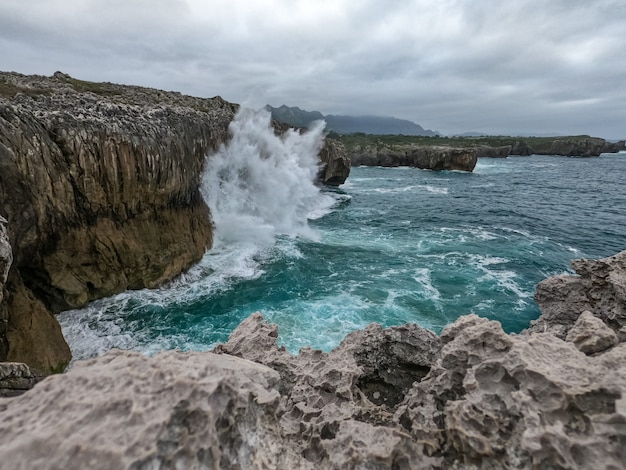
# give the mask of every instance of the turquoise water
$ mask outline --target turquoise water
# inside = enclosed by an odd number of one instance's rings
[[[626,248],[626,195],[622,185],[626,156],[622,154],[590,159],[538,156],[480,160],[474,173],[426,171],[406,168],[353,168],[346,184],[337,189],[307,194],[297,205],[308,210],[295,229],[276,230],[261,237],[231,221],[230,235],[219,232],[215,248],[190,272],[161,289],[129,292],[93,303],[85,309],[63,313],[59,319],[76,358],[90,357],[117,346],[151,353],[162,349],[205,350],[227,339],[231,331],[252,312],[261,311],[267,319],[279,325],[280,342],[293,352],[306,345],[327,350],[337,345],[347,333],[375,321],[386,326],[410,322],[438,331],[461,315],[471,313],[500,321],[507,331],[519,331],[540,314],[533,298],[535,284],[546,277],[567,271],[573,258],[609,256]],[[288,190],[276,207],[286,207],[295,196]],[[273,189],[265,197],[279,197],[273,180]],[[230,205],[226,214],[238,211]]]

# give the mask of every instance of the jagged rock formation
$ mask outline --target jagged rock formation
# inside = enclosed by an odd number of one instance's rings
[[[260,313],[252,315],[234,331],[228,342],[211,353],[164,352],[150,359],[136,353],[115,351],[77,365],[67,374],[49,377],[22,396],[0,400],[0,460],[10,468],[280,468],[457,469],[605,468],[620,469],[626,460],[626,337],[615,332],[623,320],[626,251],[605,260],[575,262],[582,278],[560,276],[543,282],[551,285],[552,307],[562,299],[567,302],[562,311],[585,304],[585,312],[569,315],[567,335],[563,336],[565,322],[555,322],[557,336],[551,333],[554,311],[544,311],[547,332],[527,331],[520,335],[506,335],[499,323],[468,314],[443,330],[440,337],[413,324],[385,329],[375,324],[347,336],[339,347],[329,353],[305,348],[295,357],[277,345],[277,326],[265,323]]]
[[[344,183],[348,177],[350,172],[351,162],[347,155],[346,150],[343,144],[335,140],[326,138],[325,144],[320,153],[320,158],[322,165],[320,169],[319,179],[323,184],[331,186],[338,186]]]
[[[533,322],[529,332],[549,332],[560,338],[566,337],[583,312],[588,311],[617,333],[626,334],[626,250],[611,257],[597,260],[580,259],[572,261],[572,267],[578,275],[562,275],[550,277],[538,284],[535,297],[542,313],[541,317]]]
[[[47,371],[62,369],[71,357],[54,315],[63,310],[80,307],[93,300],[129,289],[152,288],[177,275],[199,260],[212,243],[212,221],[199,189],[205,157],[229,139],[229,125],[238,107],[219,98],[204,99],[139,87],[81,81],[59,72],[50,77],[32,76],[0,72],[0,215],[8,220],[7,230],[11,248],[5,248],[7,240],[0,240],[0,286],[6,285],[4,300],[0,296],[0,360],[20,361]],[[341,184],[349,171],[339,147],[331,144],[324,152],[327,160],[323,179],[330,184]],[[14,254],[8,279],[2,276],[8,259],[3,254],[7,249]]]
[[[379,166],[387,167],[406,166],[434,170],[452,170],[473,171],[477,161],[477,151],[473,148],[462,148],[427,146],[399,146],[391,147],[384,145],[359,147],[359,146],[349,153],[352,165]]]

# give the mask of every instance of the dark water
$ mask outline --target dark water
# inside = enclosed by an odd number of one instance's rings
[[[238,323],[257,309],[280,327],[280,341],[294,352],[303,346],[331,349],[349,332],[375,321],[387,326],[412,321],[437,331],[463,314],[472,312],[501,322],[507,331],[519,331],[540,314],[533,298],[535,284],[546,277],[567,271],[572,258],[605,257],[626,249],[626,193],[624,189],[626,154],[587,159],[541,156],[480,160],[474,173],[425,171],[414,169],[353,168],[348,182],[336,191],[326,191],[313,202],[311,225],[318,237],[278,236],[275,244],[257,243],[252,240],[220,242],[192,272],[164,289],[126,293],[94,303],[86,309],[61,314],[61,324],[76,357],[88,357],[112,347],[132,348],[148,352],[166,348],[204,350],[225,339]]]

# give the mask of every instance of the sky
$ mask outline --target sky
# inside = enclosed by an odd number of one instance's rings
[[[58,70],[80,79],[147,86],[203,97],[217,96],[252,107],[289,105],[330,114],[377,115],[407,119],[447,135],[471,131],[493,134],[589,134],[611,139],[626,138],[626,0],[614,0],[120,0],[0,0],[0,70],[49,76]]]

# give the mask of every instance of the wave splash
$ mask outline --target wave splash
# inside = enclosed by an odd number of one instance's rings
[[[225,324],[220,311],[211,307],[242,281],[258,279],[264,272],[264,266],[276,259],[300,258],[295,237],[318,240],[317,232],[308,225],[308,220],[318,218],[332,211],[338,200],[334,195],[320,191],[314,182],[318,172],[318,154],[324,142],[324,122],[319,122],[307,132],[302,133],[289,129],[282,136],[275,135],[269,112],[241,109],[230,126],[232,140],[208,157],[200,189],[214,221],[214,245],[196,266],[159,289],[153,290],[128,291],[113,297],[99,300],[82,309],[63,312],[58,318],[75,360],[84,359],[101,354],[112,348],[133,349],[150,354],[162,349],[205,350],[211,348],[218,337],[222,340],[244,318],[232,318]]]
[[[324,197],[314,182],[318,172],[318,154],[324,143],[324,121],[319,121],[307,132],[300,134],[297,130],[289,129],[281,136],[276,135],[271,125],[271,114],[264,110],[241,109],[231,124],[232,140],[208,158],[201,189],[214,221],[216,244],[234,242],[252,242],[263,245],[273,245],[277,235],[288,235],[316,239],[317,235],[308,225],[309,213],[321,205],[330,205],[335,201],[329,196]]]

